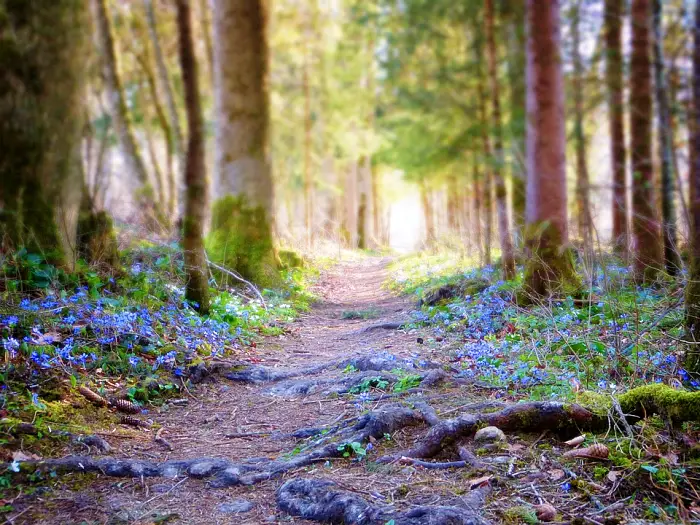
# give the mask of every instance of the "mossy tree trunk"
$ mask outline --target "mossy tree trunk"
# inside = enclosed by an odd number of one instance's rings
[[[576,205],[578,233],[584,243],[586,250],[591,250],[593,246],[593,223],[590,204],[590,183],[587,162],[587,141],[584,123],[584,94],[585,72],[580,50],[581,42],[581,35],[580,28],[582,16],[583,0],[577,0],[572,7],[572,40],[573,80],[574,118],[574,135],[576,159]]]
[[[145,211],[147,221],[162,220],[161,212],[156,204],[145,163],[134,133],[131,117],[129,112],[121,79],[120,65],[116,47],[109,7],[106,0],[91,0],[95,25],[96,42],[101,54],[103,75],[106,89],[110,115],[129,171],[136,179],[141,186],[139,200]]]
[[[680,267],[680,262],[677,243],[677,228],[675,210],[675,192],[673,148],[673,129],[664,60],[662,18],[663,12],[661,0],[653,0],[654,66],[655,77],[654,81],[657,110],[657,136],[661,169],[662,193],[662,222],[664,265],[667,273],[676,275]]]
[[[206,174],[204,131],[204,125],[200,100],[197,64],[195,54],[190,5],[188,0],[177,0],[177,16],[180,58],[184,88],[189,136],[186,161],[185,178],[185,210],[182,223],[183,227],[182,239],[187,280],[185,298],[192,303],[199,312],[205,314],[209,312],[208,271],[203,238],[208,194],[208,184]]]
[[[75,259],[77,222],[83,184],[80,153],[84,116],[82,103],[86,66],[85,36],[88,28],[88,14],[84,0],[39,0],[31,2],[0,0],[0,142],[2,149],[0,156],[0,226],[5,244],[2,249],[14,249],[23,246],[32,252],[43,254],[50,262],[71,268]]]
[[[212,229],[207,244],[211,257],[217,262],[237,271],[244,277],[260,285],[267,286],[276,284],[279,278],[277,261],[273,240],[273,186],[269,156],[269,105],[267,29],[268,9],[265,0],[214,0],[213,5],[214,35],[216,141],[216,159],[218,187],[221,197],[213,203]]]
[[[632,170],[633,224],[635,263],[635,273],[638,280],[645,281],[653,279],[661,266],[662,258],[659,231],[655,216],[654,207],[655,199],[654,190],[652,152],[652,127],[653,117],[650,45],[651,22],[652,18],[651,0],[633,0],[631,8],[632,36],[632,49],[630,71],[630,117]]]
[[[527,52],[527,194],[526,198],[527,244],[531,253],[526,272],[524,287],[528,294],[539,296],[559,292],[567,292],[578,285],[571,255],[567,248],[568,238],[567,215],[566,170],[565,150],[566,146],[563,78],[560,51],[559,3],[548,0],[528,0],[526,17],[528,33]]]
[[[497,55],[494,4],[493,0],[486,0],[485,4],[486,10],[486,34],[488,62],[488,74],[490,83],[491,97],[493,133],[494,140],[493,173],[495,188],[495,196],[501,253],[502,267],[505,281],[515,278],[515,263],[507,209],[507,193],[503,169],[505,165],[505,160],[503,152],[503,136],[501,120],[500,87],[498,76],[498,57]]]
[[[686,321],[687,337],[691,342],[687,351],[684,365],[687,370],[696,374],[700,374],[700,353],[698,345],[693,343],[700,342],[700,3],[697,3],[695,12],[693,66],[693,78],[692,95],[694,108],[690,121],[692,152],[690,178],[691,215],[692,225],[690,240],[690,269],[686,291]]]
[[[175,97],[162,46],[157,24],[156,14],[153,5],[153,0],[144,0],[149,37],[153,47],[157,76],[163,92],[169,118],[167,125],[169,133],[167,137],[169,150],[171,149],[178,160],[178,169],[182,170],[186,161],[183,135]],[[177,189],[181,171],[170,170],[168,181],[168,197],[167,206],[165,211],[169,219],[173,218],[177,210]],[[161,125],[165,131],[165,123],[161,121]]]
[[[611,140],[610,151],[613,185],[613,242],[615,250],[619,253],[627,253],[629,242],[626,170],[626,155],[624,120],[624,97],[622,37],[622,25],[624,14],[624,0],[605,0],[604,23],[604,29],[606,56],[606,79],[608,103],[609,125]]]

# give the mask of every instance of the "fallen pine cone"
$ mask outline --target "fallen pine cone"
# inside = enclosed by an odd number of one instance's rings
[[[141,410],[139,406],[132,402],[124,399],[113,399],[110,404],[118,411],[123,413],[132,414],[138,414]]]
[[[541,521],[546,522],[553,521],[556,516],[556,511],[555,507],[550,504],[541,504],[534,507],[537,518]]]
[[[565,457],[584,457],[591,458],[604,459],[608,458],[609,454],[609,450],[607,446],[600,444],[594,444],[590,446],[569,451],[564,454]]]
[[[126,425],[137,427],[149,428],[151,427],[151,423],[129,416],[120,416],[120,423]]]
[[[94,404],[102,407],[108,404],[107,400],[101,396],[90,389],[84,386],[79,386],[78,390],[84,397]]]

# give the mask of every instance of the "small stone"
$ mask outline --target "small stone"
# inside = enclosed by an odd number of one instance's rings
[[[476,442],[485,443],[506,442],[506,436],[503,431],[496,427],[492,426],[488,426],[483,428],[476,432],[474,439]]]
[[[241,513],[245,513],[251,511],[254,507],[253,503],[244,499],[235,499],[229,502],[221,504],[217,507],[219,512],[227,514]]]

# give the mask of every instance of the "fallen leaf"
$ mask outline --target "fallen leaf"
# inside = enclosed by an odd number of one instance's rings
[[[472,479],[468,481],[470,489],[471,490],[487,485],[493,477],[492,475],[488,475],[481,477]]]
[[[525,447],[525,446],[521,444],[508,444],[507,449],[510,452],[518,452],[526,448]]]
[[[581,435],[567,441],[565,441],[565,444],[569,446],[577,446],[584,442],[585,440],[585,435]]]
[[[27,454],[19,450],[12,453],[12,459],[15,461],[22,461],[41,460],[41,457],[31,453]]]
[[[549,477],[552,481],[558,481],[562,479],[566,476],[564,470],[560,469],[553,469],[548,471]]]
[[[677,465],[678,463],[678,455],[672,452],[669,452],[665,454],[660,456],[661,458],[665,459],[668,463],[670,465]]]
[[[617,481],[621,473],[621,471],[609,471],[606,477],[609,481],[613,482],[613,483]]]

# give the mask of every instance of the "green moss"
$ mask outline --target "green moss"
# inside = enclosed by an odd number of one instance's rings
[[[290,250],[280,250],[278,254],[282,267],[286,269],[297,268],[304,268],[306,265],[306,261],[301,255],[294,251]]]
[[[646,417],[657,414],[673,422],[700,421],[700,392],[690,392],[682,390],[677,390],[667,385],[661,384],[653,384],[635,388],[623,394],[619,398],[621,408],[627,414],[631,414],[641,417]]]
[[[237,272],[244,278],[262,287],[275,287],[280,284],[279,263],[274,247],[271,227],[264,209],[260,206],[252,207],[247,204],[245,197],[228,195],[214,202],[212,217],[212,230],[206,240],[206,249],[212,261]],[[229,276],[222,274],[221,278],[226,281],[233,281]]]
[[[606,416],[608,412],[612,407],[611,399],[607,396],[590,391],[582,391],[576,394],[576,402],[595,414],[601,416]]]
[[[113,227],[111,219],[105,211],[93,212],[88,209],[82,209],[78,221],[78,254],[89,263],[105,267],[109,269],[115,269],[119,267],[119,256],[117,240]]]

